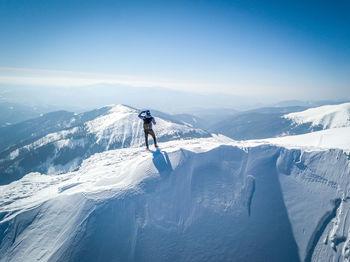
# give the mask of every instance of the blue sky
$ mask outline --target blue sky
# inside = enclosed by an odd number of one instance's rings
[[[32,1],[0,0],[0,84],[21,84],[77,86],[103,82],[147,87],[158,86],[203,93],[224,93],[237,95],[258,96],[264,95],[284,99],[306,99],[350,98],[350,2],[346,1],[93,1]]]

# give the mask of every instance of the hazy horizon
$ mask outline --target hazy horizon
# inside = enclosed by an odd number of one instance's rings
[[[90,86],[114,85],[122,97],[132,88],[152,91],[162,89],[166,92],[184,92],[200,96],[227,97],[227,101],[219,100],[219,104],[230,105],[230,98],[237,97],[231,103],[266,104],[286,100],[338,100],[350,98],[350,64],[349,3],[345,1],[332,2],[298,1],[288,3],[276,1],[219,1],[179,1],[175,2],[153,1],[88,1],[34,1],[0,1],[0,32],[3,37],[0,43],[0,95],[6,98],[5,92],[13,87],[17,90],[41,89],[43,93],[60,90],[65,93],[68,87],[74,93],[81,89],[91,97],[99,97],[102,91]],[[71,99],[69,95],[55,97],[62,103]],[[165,99],[156,93],[154,99],[159,101]],[[177,105],[167,102],[170,110]],[[210,106],[216,106],[214,100]],[[19,90],[18,97],[23,96]]]
[[[170,114],[193,113],[202,110],[219,110],[224,109],[242,111],[258,108],[267,107],[310,106],[317,106],[321,105],[346,102],[350,101],[350,98],[336,99],[313,100],[294,99],[278,100],[267,96],[263,97],[258,96],[243,96],[227,95],[218,93],[208,94],[201,94],[165,88],[153,87],[145,88],[120,85],[106,84],[100,84],[70,88],[33,86],[25,86],[17,85],[5,86],[0,84],[0,103],[10,103],[33,107],[42,112],[48,112],[60,110],[65,110],[79,113],[114,104],[122,104],[141,109],[155,109]]]

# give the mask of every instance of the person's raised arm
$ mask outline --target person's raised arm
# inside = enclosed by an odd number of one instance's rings
[[[144,119],[143,118],[142,114],[146,111],[141,111],[138,116],[140,119]]]

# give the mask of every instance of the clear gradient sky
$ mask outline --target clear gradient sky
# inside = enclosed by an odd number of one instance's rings
[[[350,1],[189,1],[94,1],[38,0],[32,1],[0,0],[0,84],[22,84],[74,86],[104,82],[147,87],[158,86],[204,93],[210,92],[257,96],[263,94],[283,99],[337,99],[350,97]]]

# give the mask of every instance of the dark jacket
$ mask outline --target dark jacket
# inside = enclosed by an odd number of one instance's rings
[[[143,111],[139,113],[138,117],[144,121],[143,126],[145,130],[151,130],[152,128],[152,123],[155,124],[156,124],[155,118],[150,115],[142,115],[146,112],[144,111]]]

